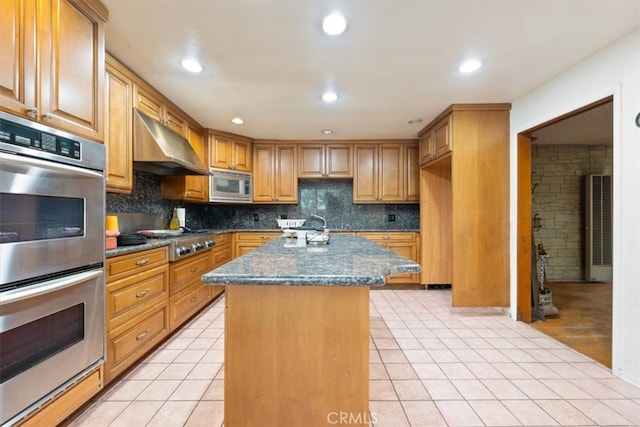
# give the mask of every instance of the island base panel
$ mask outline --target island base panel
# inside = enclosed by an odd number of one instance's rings
[[[225,427],[274,426],[326,426],[340,419],[350,419],[350,425],[370,425],[369,405],[369,288],[365,286],[296,286],[232,285],[225,288]]]

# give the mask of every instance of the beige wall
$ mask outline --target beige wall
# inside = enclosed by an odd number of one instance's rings
[[[533,145],[532,149],[532,182],[535,187],[532,197],[532,206],[533,214],[538,214],[541,219],[542,228],[534,230],[535,244],[543,243],[548,254],[546,276],[549,281],[575,281],[584,279],[584,176],[591,174],[611,175],[613,162],[613,146],[561,145]]]

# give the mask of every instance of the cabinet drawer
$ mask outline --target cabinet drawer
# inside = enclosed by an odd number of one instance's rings
[[[282,233],[278,232],[256,232],[254,233],[236,233],[235,238],[237,242],[245,241],[250,242],[267,242],[272,240],[282,235]]]
[[[231,233],[225,233],[223,234],[219,234],[214,236],[213,241],[214,241],[216,246],[220,246],[224,244],[232,242],[231,241]],[[215,247],[214,245],[214,249],[215,251]]]
[[[412,232],[367,232],[363,233],[358,233],[359,236],[364,237],[370,240],[378,242],[385,242],[406,241],[411,242],[416,241],[416,233]]]
[[[182,288],[191,284],[196,281],[201,284],[201,276],[211,270],[211,251],[208,251],[202,254],[191,257],[184,260],[175,262],[170,264],[170,295],[174,295],[179,292]]]
[[[166,300],[168,296],[169,270],[168,264],[108,284],[106,288],[106,297],[107,331],[110,331],[136,316],[147,307]]]
[[[178,295],[170,298],[169,304],[170,322],[170,331],[174,330],[188,319],[191,315],[204,306],[207,302],[211,300],[211,294],[209,286],[196,283]]]
[[[155,306],[113,331],[107,335],[107,357],[105,365],[105,378],[107,382],[117,376],[162,340],[169,333],[168,314],[168,305],[164,302]]]
[[[228,244],[213,250],[212,255],[213,253],[213,263],[212,268],[216,268],[222,265],[231,260],[231,246]]]
[[[106,260],[106,281],[107,283],[159,266],[168,262],[168,247],[163,247],[145,251],[113,257]]]

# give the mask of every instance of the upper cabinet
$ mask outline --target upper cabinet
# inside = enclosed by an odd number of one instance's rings
[[[141,83],[134,84],[134,107],[142,112],[155,119],[165,126],[182,136],[186,137],[187,121],[174,107],[165,102],[162,96],[149,87]]]
[[[108,192],[125,193],[130,193],[133,185],[132,150],[132,81],[124,67],[107,55],[106,72],[106,80],[105,135],[104,141],[106,150],[106,187]]]
[[[419,198],[417,192],[417,167],[416,144],[413,140],[404,142],[360,143],[354,145],[354,170],[353,203],[417,203]]]
[[[102,141],[104,134],[103,125],[105,70],[105,41],[104,30],[108,12],[101,2],[94,0],[58,0],[44,1],[22,0],[3,0],[0,5],[0,104],[2,110],[28,119],[42,122],[65,131],[97,141]]]
[[[254,142],[253,147],[253,203],[277,203],[281,204],[298,202],[298,186],[296,168],[296,144],[278,143]]]
[[[182,175],[178,176],[163,176],[161,184],[161,197],[165,199],[174,199],[195,202],[208,202],[208,176],[188,175]],[[185,122],[186,130],[186,138],[196,153],[203,161],[207,158],[208,150],[208,146],[205,131],[194,123],[189,122]]]
[[[353,178],[353,144],[303,144],[298,145],[298,178]]]
[[[221,132],[211,131],[209,134],[209,145],[210,149],[209,158],[209,165],[214,168],[218,168],[250,172],[252,164],[252,141],[248,138],[236,135],[228,134]]]
[[[452,125],[453,115],[448,115],[441,119],[434,125],[426,130],[420,132],[420,165],[424,165],[430,162],[438,160],[450,154],[453,149]]]

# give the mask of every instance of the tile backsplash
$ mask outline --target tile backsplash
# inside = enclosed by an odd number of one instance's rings
[[[172,200],[164,200],[160,198],[160,187],[161,177],[143,172],[134,170],[134,188],[130,195],[107,193],[106,200],[107,212],[111,214],[124,213],[163,213],[168,227],[174,206],[186,207],[186,226],[192,228],[231,229],[268,229],[277,227],[276,219],[283,215],[290,219],[300,218],[307,219],[314,213],[325,218],[329,229],[369,230],[394,230],[419,229],[419,204],[352,204],[352,180],[306,179],[299,180],[299,203],[295,205],[242,205],[185,203]],[[395,216],[395,221],[388,221],[390,215]]]

